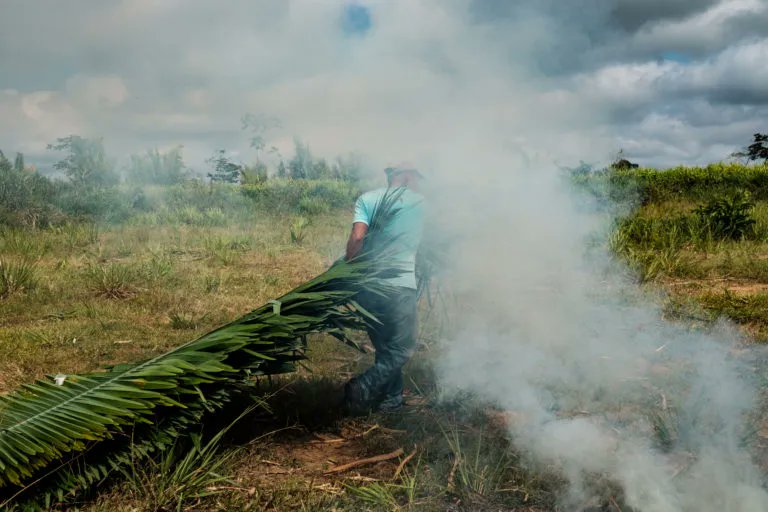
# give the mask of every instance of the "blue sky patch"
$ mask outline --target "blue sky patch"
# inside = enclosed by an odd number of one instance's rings
[[[679,63],[686,64],[690,63],[692,59],[687,55],[683,53],[674,51],[669,51],[662,54],[662,59]]]
[[[342,16],[342,29],[346,34],[355,35],[364,35],[369,31],[372,25],[372,21],[369,9],[362,5],[353,3],[345,5]]]

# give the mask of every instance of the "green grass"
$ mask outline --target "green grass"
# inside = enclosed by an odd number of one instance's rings
[[[746,165],[735,163],[716,163],[703,167],[689,167],[683,166],[662,170],[647,168],[597,171],[593,173],[576,174],[571,178],[576,185],[612,202],[637,202],[644,205],[655,203],[685,201],[703,201],[718,195],[731,193],[737,190],[749,192],[758,200],[768,200],[768,165]]]
[[[37,284],[36,269],[36,265],[34,261],[24,260],[16,261],[10,260],[0,261],[0,299],[7,299],[14,295],[29,291],[35,288]]]
[[[202,226],[180,222],[148,226],[140,223],[116,226],[64,225],[59,227],[0,231],[0,247],[12,262],[28,257],[35,257],[26,286],[16,285],[0,302],[0,393],[48,374],[73,374],[158,354],[240,315],[321,272],[342,253],[349,224],[350,210],[336,210],[307,216],[299,229],[294,216],[261,215],[220,226]],[[267,449],[273,436],[261,441],[262,429],[298,431],[332,431],[360,421],[345,418],[338,406],[342,382],[370,360],[330,339],[312,340],[311,369],[287,380],[276,379],[272,384],[282,393],[274,398],[274,414],[266,425],[245,425],[225,443],[245,448],[241,454],[225,448],[215,452],[202,440],[198,445],[174,448],[116,480],[81,505],[82,510],[274,510],[368,509],[376,493],[393,497],[383,509],[441,510],[454,497],[446,492],[447,473],[450,469],[450,447],[433,420],[424,421],[412,437],[371,436],[355,448],[360,456],[400,444],[420,446],[419,455],[394,481],[364,482],[306,474],[289,481],[266,481],[251,474],[252,452]],[[423,389],[433,391],[434,380],[425,361],[416,360],[408,367]],[[393,429],[403,430],[408,419],[370,417],[362,420],[391,424]],[[338,496],[317,488],[317,478],[340,491]],[[17,263],[7,280],[20,283]],[[290,464],[289,456],[279,463]]]
[[[56,227],[0,230],[0,254],[6,262],[34,261],[30,284],[0,298],[0,394],[46,374],[72,374],[158,354],[238,316],[318,274],[342,254],[351,212],[336,205],[350,206],[355,192],[346,185],[276,182],[243,190],[186,185],[148,191],[151,210],[134,215],[126,224],[63,224]],[[190,446],[170,448],[145,465],[137,467],[79,505],[83,511],[151,510],[388,510],[442,511],[447,510],[556,510],[557,497],[565,485],[562,476],[535,464],[511,445],[501,412],[468,396],[445,402],[433,371],[434,343],[452,323],[436,309],[423,312],[421,334],[424,347],[405,368],[412,404],[399,414],[346,418],[339,406],[343,381],[369,364],[372,359],[322,336],[310,341],[308,368],[263,384],[272,412],[246,417],[211,446],[206,438]],[[682,177],[642,177],[651,184],[629,215],[618,223],[608,242],[611,249],[631,267],[640,281],[669,288],[668,316],[709,325],[722,315],[741,323],[758,339],[768,339],[768,291],[745,289],[768,282],[768,195],[760,191],[764,171],[745,171],[743,177],[723,179],[713,190],[719,194],[735,184],[749,183],[756,201],[754,234],[745,239],[724,239],[708,230],[694,210],[715,195],[706,192],[716,167],[701,172],[681,170]],[[415,455],[395,478],[395,471],[404,457],[332,476],[323,474],[326,468],[353,460],[399,449]],[[674,443],[677,422],[672,409],[648,415],[660,451]],[[343,443],[323,445],[318,436],[345,439]],[[226,424],[239,410],[217,418]],[[617,496],[615,489],[606,486],[606,497]],[[282,194],[292,199],[284,205],[278,204]],[[704,184],[688,182],[701,174]]]
[[[0,230],[0,259],[3,263],[0,306],[0,393],[49,373],[73,373],[97,369],[103,365],[145,357],[162,351],[241,314],[316,275],[329,265],[344,242],[349,211],[337,212],[313,218],[313,230],[307,233],[299,250],[289,240],[290,217],[255,215],[246,222],[208,228],[186,225],[93,227],[69,225],[54,229]],[[50,334],[53,339],[78,339],[73,345],[41,345],[25,334],[31,331]],[[184,329],[177,328],[182,324],[168,320],[174,314],[189,321]],[[31,253],[37,256],[33,263],[24,263],[24,256]]]
[[[722,317],[729,318],[743,326],[749,337],[759,341],[768,340],[768,330],[766,302],[761,285],[768,282],[768,169],[765,165],[747,166],[735,164],[718,164],[702,168],[681,167],[664,171],[641,169],[606,172],[575,176],[574,181],[583,190],[589,191],[605,202],[616,204],[627,201],[631,206],[618,220],[607,241],[608,248],[629,266],[639,282],[667,288],[669,292],[666,310],[672,317],[711,323]]]
[[[511,450],[504,427],[488,430],[485,405],[437,406],[438,391],[429,352],[419,353],[407,367],[408,387],[414,390],[417,404],[401,415],[374,415],[362,418],[346,418],[339,405],[344,380],[370,363],[372,355],[363,355],[330,339],[319,337],[310,341],[309,369],[264,383],[272,414],[246,418],[209,451],[205,438],[197,445],[173,448],[106,485],[80,505],[81,510],[101,511],[142,510],[398,510],[439,511],[460,502],[474,511],[489,507],[539,506],[541,511],[551,509],[559,482],[526,465]],[[73,374],[161,353],[242,314],[321,272],[342,253],[349,224],[349,209],[305,217],[312,227],[302,227],[299,244],[294,216],[255,216],[247,221],[207,227],[179,223],[154,226],[135,225],[25,230],[0,239],[0,243],[17,247],[19,253],[40,255],[34,267],[39,286],[9,296],[0,303],[0,393],[47,374]],[[331,477],[321,474],[324,468],[343,461],[388,452],[400,447],[416,453],[396,478],[392,476],[402,458]],[[318,469],[301,459],[317,446],[315,432],[342,437],[346,431],[364,431],[378,425],[370,434],[351,442],[347,452],[331,447],[335,463],[323,458]],[[440,315],[425,315],[424,336],[436,336]],[[286,473],[271,474],[277,468]]]

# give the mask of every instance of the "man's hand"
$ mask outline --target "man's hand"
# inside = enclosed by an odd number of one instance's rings
[[[349,261],[357,256],[360,252],[362,248],[364,238],[368,230],[368,225],[363,222],[354,223],[347,243],[345,259]]]

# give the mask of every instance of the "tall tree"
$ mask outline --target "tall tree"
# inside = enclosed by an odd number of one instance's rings
[[[14,163],[14,169],[18,172],[22,172],[25,168],[24,157],[23,153],[18,152],[16,155]]]
[[[284,178],[288,176],[288,170],[283,160],[281,159],[278,165],[277,172],[277,176],[280,178]]]
[[[74,135],[63,138],[57,139],[56,143],[48,145],[48,149],[65,152],[65,158],[53,165],[57,169],[63,171],[74,184],[82,186],[103,186],[116,184],[119,176],[115,173],[113,163],[108,160],[105,153],[102,139],[89,139]]]
[[[334,178],[352,182],[356,182],[360,180],[362,174],[363,164],[362,158],[359,154],[351,153],[350,154],[337,157],[332,172]]]
[[[11,163],[1,150],[0,151],[0,171],[5,172],[9,172],[14,169]]]
[[[268,170],[266,164],[258,160],[256,163],[251,166],[245,165],[241,167],[241,174],[240,183],[244,185],[258,184],[267,181],[268,177]]]
[[[755,133],[754,135],[753,144],[747,147],[747,158],[752,161],[762,160],[766,163],[768,163],[768,134]]]
[[[186,176],[186,169],[182,155],[182,147],[178,146],[168,151],[163,153],[156,149],[151,149],[140,155],[131,155],[129,164],[126,175],[127,179],[132,182],[141,183],[166,185],[178,183],[184,180]]]
[[[309,146],[301,141],[299,138],[294,138],[294,146],[295,150],[294,157],[289,161],[288,166],[290,173],[290,177],[297,179],[306,179],[311,177],[313,173],[313,160]]]
[[[753,137],[753,143],[750,145],[738,151],[732,153],[730,156],[745,162],[761,160],[768,164],[768,134],[755,133]]]
[[[309,177],[311,179],[317,179],[330,178],[332,174],[332,171],[326,160],[321,158],[314,161],[311,166],[311,171]]]
[[[270,130],[281,127],[278,119],[263,115],[257,115],[250,113],[246,113],[241,119],[242,125],[242,129],[251,133],[250,142],[250,146],[256,150],[256,157],[258,162],[261,159],[262,153],[266,147],[266,135]],[[273,153],[277,152],[277,148],[271,147],[268,152]]]
[[[206,161],[213,169],[213,173],[208,173],[208,177],[214,182],[237,183],[240,178],[242,166],[234,163],[227,156],[224,149],[215,150],[213,155]]]

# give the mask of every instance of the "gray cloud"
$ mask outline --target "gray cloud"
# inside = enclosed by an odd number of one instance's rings
[[[707,142],[722,134],[723,144],[743,143],[760,124],[766,100],[764,54],[767,5],[763,0],[685,1],[580,0],[566,3],[553,0],[511,2],[458,0],[410,2],[366,1],[374,24],[367,34],[350,39],[340,28],[342,2],[282,1],[232,1],[223,6],[201,1],[24,2],[12,0],[4,4],[0,28],[0,115],[14,122],[0,125],[0,149],[25,151],[33,157],[51,159],[44,146],[57,137],[73,133],[105,136],[112,150],[121,155],[152,146],[186,145],[187,159],[198,166],[213,148],[224,147],[252,159],[239,126],[240,115],[249,111],[280,117],[285,128],[271,132],[272,142],[287,153],[293,134],[304,136],[321,155],[359,149],[383,159],[393,146],[412,153],[428,153],[424,132],[447,131],[451,137],[467,137],[460,120],[488,119],[525,158],[602,160],[624,143],[649,164],[695,163],[725,157],[709,149],[660,132],[656,138],[645,125],[664,131],[672,123],[687,137],[698,137],[703,108],[712,119],[732,119],[732,126],[710,127]],[[568,141],[554,156],[546,145],[552,136]],[[681,54],[691,62],[660,61],[669,51]]]
[[[611,19],[628,32],[633,32],[644,26],[661,21],[680,20],[702,12],[718,3],[718,0],[646,0],[642,1],[630,0],[616,0],[611,11]]]

